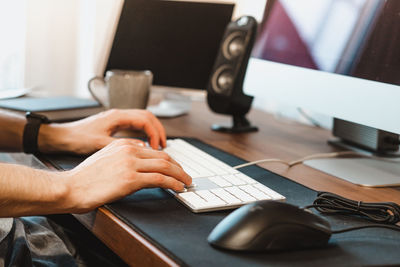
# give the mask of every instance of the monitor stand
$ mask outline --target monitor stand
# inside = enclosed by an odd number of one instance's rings
[[[382,159],[364,158],[342,158],[320,159],[309,160],[304,162],[304,164],[321,171],[358,185],[368,187],[387,187],[400,186],[400,153],[394,153],[383,156],[379,155]],[[329,141],[330,144],[358,152],[362,154],[373,156],[371,155],[377,156],[372,153],[336,140],[332,141]]]
[[[188,113],[191,110],[192,100],[190,96],[172,92],[165,92],[162,101],[157,105],[152,105],[147,107],[147,110],[151,111],[154,115],[160,118],[171,118],[181,116]]]

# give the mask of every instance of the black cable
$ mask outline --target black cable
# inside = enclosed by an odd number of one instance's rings
[[[317,210],[322,213],[329,214],[339,214],[356,215],[367,219],[373,222],[383,224],[397,224],[400,220],[400,207],[398,204],[391,202],[382,202],[376,203],[357,201],[351,200],[332,193],[326,192],[318,192],[317,197],[312,205],[304,207],[304,209],[313,208]]]
[[[380,224],[372,224],[368,225],[364,225],[348,228],[337,230],[332,230],[331,233],[334,234],[338,234],[350,231],[352,231],[367,228],[384,228],[393,230],[398,231],[400,231],[400,227],[392,225]]]

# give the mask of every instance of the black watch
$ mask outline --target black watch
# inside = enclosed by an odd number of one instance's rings
[[[49,123],[49,121],[47,117],[43,115],[37,114],[31,112],[27,112],[26,115],[27,122],[24,128],[23,137],[23,148],[24,152],[30,154],[34,154],[38,152],[38,137],[39,131],[41,124],[45,123]]]

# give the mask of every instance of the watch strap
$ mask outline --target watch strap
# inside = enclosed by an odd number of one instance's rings
[[[29,154],[33,154],[38,152],[38,136],[40,127],[42,123],[49,123],[48,118],[42,115],[29,112],[27,112],[26,115],[27,122],[24,128],[23,137],[23,150],[24,152]]]

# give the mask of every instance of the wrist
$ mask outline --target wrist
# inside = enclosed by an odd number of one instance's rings
[[[67,138],[68,136],[67,130],[60,124],[52,123],[50,124],[42,124],[39,130],[38,141],[38,148],[40,152],[44,153],[65,152],[69,151]]]
[[[43,194],[38,194],[33,200],[32,198],[32,203],[38,204],[37,211],[31,214],[50,214],[71,213],[74,209],[73,205],[69,202],[69,198],[70,192],[68,184],[66,182],[67,178],[66,172],[36,170],[37,179],[34,180],[41,181],[36,185],[43,188],[45,193]],[[36,188],[37,193],[38,192],[42,191],[38,188]]]
[[[84,190],[87,185],[84,181],[82,184],[82,177],[80,177],[77,171],[74,169],[72,170],[63,172],[63,178],[61,181],[63,185],[62,188],[64,188],[63,197],[61,198],[62,202],[60,205],[64,209],[68,211],[68,213],[82,213],[87,212],[92,210],[98,206],[92,201],[90,201],[86,190]]]
[[[47,153],[64,152],[81,155],[88,155],[104,147],[110,142],[110,137],[104,139],[104,136],[94,135],[86,132],[85,129],[80,129],[75,122],[70,123],[60,123],[42,124],[39,130],[38,141],[38,150],[43,153]]]
[[[68,213],[71,211],[71,207],[67,200],[68,200],[69,190],[68,186],[65,182],[65,176],[64,172],[49,172],[51,177],[49,178],[53,181],[51,181],[51,189],[48,201],[49,201],[49,205],[53,207],[51,207],[52,212],[50,213]]]

